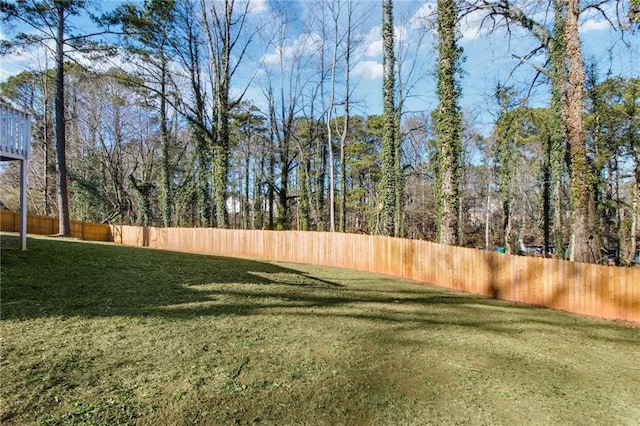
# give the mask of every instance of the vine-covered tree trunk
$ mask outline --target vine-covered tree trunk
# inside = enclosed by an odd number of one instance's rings
[[[316,231],[325,231],[325,219],[323,213],[326,201],[325,194],[326,182],[328,157],[328,153],[325,145],[322,141],[322,137],[315,137],[316,142],[314,151],[317,163],[314,169],[313,180],[315,185],[313,190],[314,195],[312,199],[313,209],[313,215]],[[316,132],[316,123],[314,123],[314,132]]]
[[[437,92],[439,100],[436,122],[438,153],[437,181],[439,226],[438,235],[439,243],[455,245],[459,243],[459,211],[460,201],[459,192],[461,140],[461,116],[458,104],[460,92],[456,79],[458,73],[461,50],[457,44],[456,28],[457,10],[455,2],[444,0],[438,0],[437,5],[438,50],[438,81]]]
[[[223,45],[221,51],[217,53],[215,72],[217,76],[216,99],[217,123],[217,135],[214,150],[214,200],[216,224],[217,228],[226,228],[228,224],[227,199],[227,194],[229,167],[230,135],[230,130],[229,126],[230,98],[229,90],[230,80],[229,70],[231,57],[231,40],[229,35],[231,15],[233,6],[226,0],[225,5],[225,19],[222,24],[217,19],[218,32],[225,35],[221,41]]]
[[[543,187],[542,198],[542,202],[543,208],[542,212],[543,226],[543,245],[544,255],[547,256],[552,245],[551,238],[551,203],[552,197],[551,174],[551,153],[552,141],[550,136],[545,139],[544,146],[544,158],[541,170]]]
[[[395,204],[394,208],[395,214],[395,224],[394,235],[398,237],[403,237],[405,232],[403,208],[404,204],[404,176],[402,162],[402,137],[400,129],[401,128],[402,108],[403,103],[401,90],[398,90],[398,104],[395,113],[395,144],[394,163],[395,197]]]
[[[549,231],[552,235],[555,254],[558,258],[565,258],[564,210],[563,181],[567,156],[567,135],[566,130],[565,107],[567,100],[567,94],[565,90],[565,84],[567,71],[565,62],[566,54],[566,46],[564,38],[565,28],[565,13],[564,0],[554,0],[554,11],[555,15],[553,36],[548,43],[549,47],[551,94],[551,109],[552,113],[549,149],[551,189],[553,220],[549,220],[553,229]]]
[[[229,165],[229,133],[228,118],[220,118],[218,125],[218,134],[216,143],[213,150],[214,154],[213,160],[214,164],[213,181],[214,204],[216,224],[218,228],[227,228],[228,217],[226,201],[227,197],[227,188]]]
[[[623,264],[628,265],[633,264],[638,247],[637,242],[640,214],[640,139],[638,136],[640,133],[640,110],[638,106],[637,100],[640,95],[640,79],[630,83],[629,89],[629,93],[626,95],[624,109],[630,123],[627,134],[627,141],[628,147],[633,164],[633,180],[631,194],[631,199],[628,222],[628,227],[621,227],[620,238],[621,242],[628,241],[624,246],[626,252],[621,260]],[[640,10],[640,4],[636,3],[636,7]]]
[[[568,142],[570,147],[570,178],[571,226],[572,230],[570,260],[584,262],[597,262],[600,256],[600,233],[595,222],[595,201],[592,189],[594,184],[594,179],[587,156],[583,126],[583,100],[585,84],[585,71],[583,63],[578,27],[579,13],[579,0],[567,0],[565,35],[568,68],[566,116]]]
[[[172,223],[172,202],[173,198],[172,189],[172,176],[170,158],[170,139],[168,127],[167,108],[167,65],[166,60],[162,54],[161,60],[160,93],[160,131],[161,153],[161,176],[162,200],[161,207],[163,226],[168,228]]]
[[[496,94],[501,113],[497,123],[497,162],[499,170],[500,182],[500,191],[502,199],[502,220],[503,242],[506,253],[513,254],[512,240],[513,242],[513,216],[512,212],[514,192],[515,169],[517,162],[517,150],[515,144],[516,135],[518,131],[516,121],[517,120],[512,109],[513,99],[513,94],[511,89],[507,87],[499,87]]]
[[[201,41],[198,37],[198,29],[193,22],[193,11],[188,3],[185,3],[186,10],[183,19],[183,24],[187,38],[187,51],[185,64],[189,70],[190,84],[194,101],[191,127],[192,135],[195,143],[196,175],[196,193],[198,217],[200,226],[207,227],[211,225],[211,189],[209,181],[209,173],[211,166],[210,136],[207,131],[205,96],[201,73]]]
[[[196,195],[198,216],[201,227],[208,227],[211,223],[211,191],[208,177],[211,166],[208,140],[205,134],[202,130],[194,128],[192,131],[195,142],[196,156]]]
[[[310,230],[310,160],[308,155],[300,149],[299,154],[300,161],[298,174],[299,192],[299,221],[298,226],[299,230],[306,231]]]
[[[393,0],[385,0],[383,4],[383,23],[382,27],[383,45],[383,67],[384,71],[383,82],[383,108],[384,124],[382,136],[382,202],[383,206],[382,217],[382,234],[393,236],[395,231],[395,218],[396,190],[394,169],[395,165],[395,135],[395,108],[394,104],[395,90],[395,75],[393,12]]]

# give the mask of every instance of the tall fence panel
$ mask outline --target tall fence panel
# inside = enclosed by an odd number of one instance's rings
[[[390,275],[505,300],[549,307],[592,316],[640,322],[640,268],[625,268],[579,263],[535,257],[516,256],[487,251],[441,245],[431,242],[355,234],[290,231],[227,230],[190,228],[167,228],[111,226],[115,242],[130,245],[154,247],[162,249],[228,256],[246,257],[273,261],[294,262],[347,268]]]

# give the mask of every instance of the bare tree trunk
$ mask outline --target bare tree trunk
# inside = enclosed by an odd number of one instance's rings
[[[484,234],[485,243],[484,245],[485,249],[489,249],[490,245],[490,227],[491,211],[490,207],[491,203],[491,182],[493,178],[493,173],[490,173],[489,177],[487,181],[487,189],[485,215],[485,230]]]
[[[550,232],[551,226],[551,152],[551,137],[546,139],[544,153],[545,157],[543,163],[542,169],[543,189],[542,199],[543,205],[543,247],[545,257],[549,253],[551,245],[551,236]]]
[[[250,163],[250,149],[248,149],[244,161],[244,181],[243,188],[242,211],[242,225],[243,229],[250,229]],[[252,137],[248,137],[248,141],[250,141]]]
[[[56,61],[55,123],[56,140],[57,176],[57,194],[59,225],[59,235],[64,236],[71,236],[68,196],[67,181],[66,148],[65,115],[64,84],[64,6],[56,2],[57,16]]]
[[[325,202],[325,191],[327,168],[327,152],[321,136],[316,137],[317,142],[315,148],[318,163],[315,169],[314,177],[315,187],[313,202],[313,207],[315,223],[315,227],[317,231],[325,231],[325,219],[323,214]],[[314,127],[316,124],[314,121]]]
[[[339,30],[338,25],[340,12],[339,5],[335,4],[329,4],[330,11],[332,12],[333,24],[333,42],[330,66],[331,72],[331,82],[329,96],[329,104],[327,110],[327,120],[326,124],[327,138],[327,143],[329,158],[329,232],[335,232],[336,228],[335,209],[336,211],[335,192],[335,158],[333,142],[333,112],[336,106],[336,73],[338,64]]]
[[[340,139],[340,182],[341,186],[340,193],[341,198],[340,203],[339,232],[346,232],[347,214],[347,192],[346,159],[346,145],[350,128],[350,80],[352,45],[352,18],[353,10],[351,1],[348,1],[346,37],[344,83],[344,115],[342,133]]]
[[[333,143],[332,139],[333,137],[331,119],[332,121],[332,111],[334,106],[335,64],[334,60],[332,75],[333,75],[329,108],[327,114],[327,120],[326,124],[327,134],[327,144],[329,159],[329,232],[335,232],[335,167]]]
[[[41,82],[43,89],[43,143],[44,165],[42,170],[44,182],[43,192],[44,206],[44,216],[50,216],[50,182],[49,175],[50,153],[50,135],[51,131],[50,126],[51,121],[50,112],[50,105],[49,101],[50,97],[49,86],[49,79],[47,73],[43,73]]]

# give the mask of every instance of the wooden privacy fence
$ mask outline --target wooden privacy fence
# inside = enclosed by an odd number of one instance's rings
[[[572,262],[534,257],[516,256],[481,250],[442,245],[430,242],[369,235],[293,231],[229,230],[206,228],[163,228],[97,224],[71,221],[73,237],[96,241],[112,241],[120,244],[186,252],[330,266],[380,273],[515,302],[539,305],[581,314],[640,323],[640,268],[625,268]],[[48,235],[58,233],[58,218],[28,215],[27,229],[29,233]],[[1,231],[16,232],[19,228],[19,218],[16,212],[1,211]]]
[[[71,220],[70,223],[72,236],[80,239],[94,241],[113,241],[111,234],[111,229],[109,225]],[[57,217],[49,217],[34,215],[27,215],[27,233],[42,235],[52,235],[59,233],[59,223]],[[20,226],[20,218],[17,212],[2,210],[0,213],[0,229],[5,232],[19,232]]]
[[[510,301],[532,304],[598,317],[640,322],[640,268],[625,268],[572,262],[550,259],[509,255],[494,252],[436,244],[432,242],[355,234],[290,231],[231,230],[203,228],[166,228],[123,226],[111,226],[111,232],[115,242],[128,245],[150,247],[168,250],[340,267],[390,275]]]

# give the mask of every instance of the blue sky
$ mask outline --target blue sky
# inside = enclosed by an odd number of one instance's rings
[[[525,55],[535,42],[527,32],[516,30],[508,36],[502,28],[491,34],[479,27],[482,16],[476,13],[464,20],[459,27],[462,35],[460,42],[464,50],[463,96],[461,103],[469,119],[482,129],[487,128],[492,120],[492,113],[496,108],[491,96],[497,84],[509,84],[524,93],[528,90],[534,74],[534,68],[528,65],[515,66],[519,63],[512,55]],[[415,60],[417,70],[409,82],[414,86],[406,106],[409,111],[430,111],[436,106],[434,67],[436,59],[435,40],[432,32],[428,27],[433,18],[435,0],[422,1],[402,0],[394,3],[395,31],[398,42],[410,52],[407,65]],[[352,72],[354,99],[359,100],[354,113],[381,114],[382,69],[381,0],[359,1],[357,35],[360,41]],[[587,62],[596,61],[603,76],[607,74],[640,77],[640,31],[624,33],[624,40],[620,31],[615,31],[600,15],[584,14],[581,24],[584,57]],[[317,16],[317,1],[291,0],[283,2],[268,0],[252,0],[252,13],[256,20],[268,20],[271,12],[280,3],[291,22],[289,34],[282,51],[283,57],[301,50],[310,56],[323,37],[317,26],[310,24],[313,16]],[[259,86],[261,72],[277,59],[278,51],[258,42],[243,62],[246,67],[241,74],[241,80],[257,73],[258,77],[246,95],[258,105],[264,105],[263,87]],[[0,82],[24,69],[40,69],[53,62],[41,50],[22,55],[11,55],[0,59]],[[543,105],[548,98],[548,87],[542,86],[531,91],[528,101],[533,106]],[[120,2],[115,0],[100,2],[102,9],[109,9]],[[0,38],[10,37],[10,33],[4,27],[0,29]],[[540,64],[543,57],[532,59]]]

